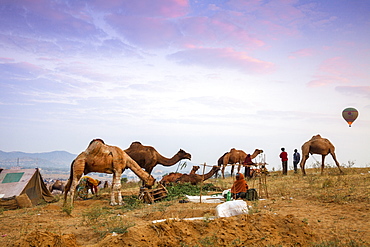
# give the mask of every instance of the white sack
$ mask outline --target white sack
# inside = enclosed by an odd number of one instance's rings
[[[246,202],[242,200],[235,200],[233,201],[228,201],[221,204],[216,207],[216,216],[219,217],[229,217],[237,215],[244,214],[248,213],[248,207]]]

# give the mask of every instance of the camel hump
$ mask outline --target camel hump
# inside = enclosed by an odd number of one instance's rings
[[[311,138],[313,141],[313,139],[317,139],[321,138],[321,135],[319,134],[316,135]]]
[[[93,142],[101,142],[102,144],[106,144],[105,143],[102,139],[94,139],[89,143],[89,147]]]
[[[135,148],[136,146],[136,148],[140,146],[143,146],[141,142],[137,141],[133,141],[135,142],[132,142],[129,148]]]

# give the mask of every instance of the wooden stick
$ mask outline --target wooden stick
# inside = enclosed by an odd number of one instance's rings
[[[201,201],[202,195],[202,191],[204,178],[204,174],[206,165],[206,163],[204,163],[202,175],[202,178],[200,192],[200,203],[203,203]]]

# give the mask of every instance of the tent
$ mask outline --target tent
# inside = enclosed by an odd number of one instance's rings
[[[53,202],[54,198],[44,183],[42,177],[38,168],[33,169],[6,169],[0,170],[0,198],[7,198],[21,195],[26,194],[31,201],[33,205],[37,205],[43,200],[47,202]]]

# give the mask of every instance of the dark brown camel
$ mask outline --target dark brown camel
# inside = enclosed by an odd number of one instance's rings
[[[50,187],[49,189],[51,193],[52,192],[55,190],[58,190],[62,192],[63,194],[65,187],[65,186],[63,182],[59,180],[56,180]]]
[[[133,142],[128,149],[124,150],[130,157],[138,163],[140,167],[141,167],[150,175],[154,167],[158,164],[165,166],[170,166],[174,165],[179,161],[183,159],[187,159],[191,160],[191,154],[188,153],[181,149],[171,158],[167,158],[158,153],[156,149],[150,146],[145,146],[138,142]]]
[[[158,182],[165,186],[166,186],[171,183],[173,183],[184,174],[182,173],[171,173],[169,174],[164,176],[160,182]],[[199,170],[200,167],[198,166],[193,166],[192,170],[190,171],[189,175],[194,174],[195,174],[197,170]]]
[[[218,166],[213,166],[211,170],[207,173],[203,175],[193,174],[184,174],[179,178],[176,181],[176,183],[190,183],[193,185],[195,185],[212,177],[216,172],[220,170],[220,167]]]

